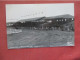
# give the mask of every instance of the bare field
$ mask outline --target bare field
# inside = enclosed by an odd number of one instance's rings
[[[10,34],[7,34],[8,47],[9,49],[14,48],[26,48],[39,47],[49,47],[62,46],[73,46],[74,44],[74,32],[61,31],[57,30],[29,30],[26,29],[22,30],[22,32]],[[7,31],[9,31],[8,29]]]

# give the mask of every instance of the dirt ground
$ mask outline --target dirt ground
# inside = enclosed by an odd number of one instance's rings
[[[22,32],[10,34],[7,34],[7,38],[8,46],[9,49],[16,48],[31,48],[36,47],[34,48],[38,47],[36,48],[41,47],[50,47],[63,46],[73,46],[74,44],[74,32],[61,31],[57,30],[29,30],[25,29],[23,30],[22,31]]]

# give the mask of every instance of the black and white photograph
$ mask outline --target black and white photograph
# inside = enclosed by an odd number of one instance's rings
[[[23,48],[34,48],[49,47],[54,47],[69,46],[74,46],[74,33],[75,29],[74,25],[75,27],[74,22],[75,18],[74,17],[74,3],[53,3],[49,4],[7,4],[5,5],[6,11],[6,29],[7,33],[6,31],[7,37],[7,45],[8,49]]]

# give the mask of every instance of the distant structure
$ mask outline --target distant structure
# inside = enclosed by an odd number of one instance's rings
[[[41,30],[45,29],[50,30],[50,29],[54,29],[55,31],[55,29],[64,30],[71,31],[69,30],[74,31],[74,17],[73,16],[66,14],[68,15],[63,15],[52,17],[43,17],[33,18],[29,19],[21,20],[13,24],[11,23],[6,26],[11,26],[16,28],[17,29],[21,28],[34,29],[43,29]]]

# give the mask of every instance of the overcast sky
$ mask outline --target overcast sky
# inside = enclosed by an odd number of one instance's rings
[[[58,3],[56,4],[6,4],[6,22],[14,22],[18,21],[22,19],[26,19],[31,18],[40,17],[47,16],[45,17],[54,16],[66,14],[69,14],[74,16],[74,3]]]

